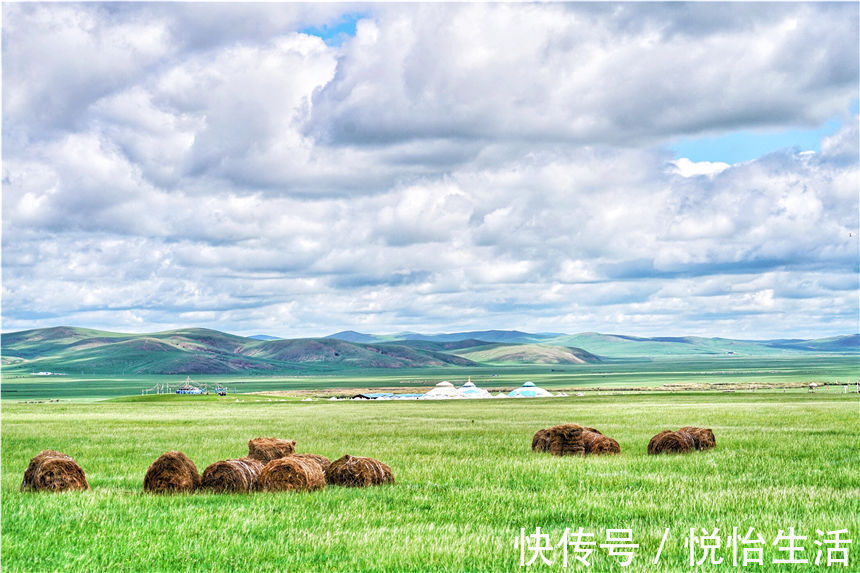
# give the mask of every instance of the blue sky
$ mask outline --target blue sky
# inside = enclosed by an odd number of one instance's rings
[[[681,139],[673,143],[670,148],[677,157],[685,157],[695,161],[722,162],[732,164],[756,159],[766,154],[788,149],[800,151],[820,151],[820,144],[822,139],[837,132],[844,123],[834,117],[815,129],[792,128],[777,130],[753,131],[749,130],[735,131],[713,136]]]
[[[320,37],[327,45],[337,47],[341,46],[344,41],[355,36],[357,22],[369,14],[366,12],[352,12],[339,15],[334,21],[327,22],[320,25],[309,26],[301,29],[300,32]]]
[[[382,4],[6,3],[3,8],[3,159],[2,330],[7,331],[65,324],[137,333],[198,325],[247,335],[318,336],[349,329],[367,332],[435,332],[489,329],[771,338],[828,336],[859,331],[858,86],[860,82],[859,7],[856,3]]]

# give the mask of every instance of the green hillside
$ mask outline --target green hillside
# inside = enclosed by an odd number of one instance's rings
[[[601,361],[598,357],[580,348],[537,344],[489,344],[454,351],[458,355],[476,362],[501,365],[510,364],[583,364]]]
[[[629,336],[595,333],[583,333],[574,335],[566,335],[547,340],[544,344],[571,346],[583,348],[594,354],[610,358],[657,358],[673,356],[779,356],[815,352],[857,353],[860,349],[860,336],[853,335],[814,340],[772,340],[758,341],[695,337],[661,337],[645,338]]]
[[[293,372],[310,368],[335,371],[352,368],[403,368],[472,365],[470,360],[454,355],[395,344],[357,344],[331,339],[262,340],[241,337],[207,329],[182,329],[150,334],[118,334],[77,328],[60,327],[11,333],[2,335],[3,363],[7,372],[57,372],[69,374],[195,374],[262,373]]]

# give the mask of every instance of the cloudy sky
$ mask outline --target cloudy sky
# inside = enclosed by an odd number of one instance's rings
[[[2,330],[69,325],[137,332],[198,325],[246,335],[319,336],[345,329],[382,333],[406,330],[433,332],[494,328],[567,333],[594,331],[644,335],[701,335],[751,338],[812,337],[859,332],[858,244],[860,40],[857,2],[831,4],[340,4],[2,4]]]

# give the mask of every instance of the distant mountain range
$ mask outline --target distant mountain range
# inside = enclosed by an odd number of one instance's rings
[[[2,367],[7,373],[56,372],[71,374],[148,374],[307,373],[369,368],[461,367],[483,365],[571,365],[599,362],[603,359],[656,358],[675,356],[764,356],[827,353],[860,354],[860,334],[812,340],[779,340],[757,341],[694,337],[665,337],[645,338],[594,333],[567,334],[492,330],[428,335],[408,332],[391,335],[377,335],[346,331],[322,338],[284,339],[266,335],[243,337],[207,329],[191,328],[148,334],[125,334],[70,327],[55,327],[2,334]]]
[[[735,339],[696,337],[653,337],[649,338],[591,332],[577,334],[541,333],[534,334],[518,331],[486,330],[428,335],[409,332],[389,335],[376,335],[350,331],[339,332],[326,337],[335,339],[368,344],[372,343],[413,340],[440,342],[474,340],[490,343],[515,344],[534,344],[580,348],[599,356],[615,358],[699,355],[708,356],[724,355],[769,356],[796,352],[829,353],[860,353],[860,334],[847,335],[818,339],[741,340]]]

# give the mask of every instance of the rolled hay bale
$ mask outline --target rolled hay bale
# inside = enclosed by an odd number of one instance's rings
[[[153,493],[173,493],[192,492],[200,486],[201,478],[196,466],[184,453],[177,451],[169,451],[157,458],[149,467],[144,478],[144,490]]]
[[[715,448],[715,437],[712,430],[708,428],[692,427],[682,427],[677,431],[688,434],[693,440],[695,449],[700,450],[706,450]]]
[[[585,450],[585,455],[600,455],[619,454],[621,451],[620,446],[617,441],[598,432],[591,431],[584,428],[582,432],[582,439]]]
[[[532,444],[532,450],[539,452],[545,452],[549,451],[550,444],[549,433],[549,429],[541,429],[536,432],[533,437]]]
[[[225,460],[216,462],[206,467],[203,473],[199,488],[216,493],[248,493],[256,489],[264,465],[261,461],[251,458],[241,458],[239,459]]]
[[[25,471],[23,480],[20,487],[20,491],[49,491],[88,490],[89,486],[84,471],[73,458],[60,452],[52,450],[44,450],[31,459]]]
[[[292,454],[292,457],[296,457],[302,459],[308,459],[317,462],[320,466],[324,473],[328,470],[332,462],[326,457],[321,455],[310,453],[301,453],[297,454]]]
[[[576,424],[562,424],[548,429],[549,437],[549,450],[551,454],[559,456],[572,455],[585,455],[585,450],[582,438],[582,427]]]
[[[378,460],[371,458],[346,455],[331,463],[325,474],[326,482],[330,484],[345,486],[362,487],[391,483],[395,481],[391,468]]]
[[[293,455],[269,461],[261,472],[257,488],[267,492],[288,491],[312,491],[324,488],[326,484],[325,474],[317,461],[307,458],[303,458]]]
[[[694,441],[687,433],[664,430],[656,435],[649,441],[648,448],[648,454],[655,455],[663,453],[688,453],[694,449]]]
[[[647,450],[647,454],[656,454],[655,448],[657,443],[662,440],[663,436],[672,432],[671,430],[665,430],[660,432],[651,438],[648,445]]]
[[[287,440],[275,438],[267,438],[260,437],[249,440],[248,445],[249,452],[248,457],[256,459],[264,463],[287,456],[294,453],[296,442],[295,440]]]

